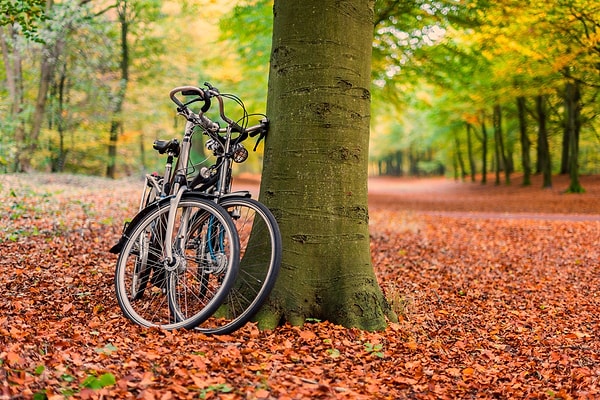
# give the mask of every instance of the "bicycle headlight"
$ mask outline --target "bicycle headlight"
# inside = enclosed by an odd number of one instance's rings
[[[240,163],[245,161],[248,157],[248,152],[246,148],[240,143],[238,143],[235,147],[233,153],[233,159],[236,163]]]

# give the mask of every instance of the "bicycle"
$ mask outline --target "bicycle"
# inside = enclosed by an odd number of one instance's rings
[[[204,167],[193,177],[196,167],[190,163],[189,152],[180,151],[179,140],[155,140],[153,147],[160,154],[167,154],[164,177],[154,173],[147,175],[140,202],[140,210],[171,192],[171,188],[174,183],[172,171],[184,172],[192,178],[185,183],[194,193],[211,198],[228,212],[235,224],[240,242],[240,263],[237,277],[225,300],[213,317],[200,324],[196,329],[208,334],[223,334],[232,332],[244,325],[258,310],[269,294],[275,283],[281,262],[281,238],[276,219],[267,207],[252,198],[248,191],[231,192],[233,163],[242,163],[248,158],[248,152],[242,144],[248,138],[258,136],[254,150],[268,132],[268,118],[264,117],[259,124],[247,127],[249,116],[242,101],[236,96],[222,93],[206,82],[206,89],[190,86],[179,87],[172,90],[169,96],[176,105],[178,113],[186,118],[184,137],[190,141],[197,127],[210,138],[205,145],[217,159],[210,167]],[[237,123],[225,116],[223,98],[233,99],[243,109],[243,116]],[[204,114],[211,108],[211,99],[217,99],[219,106],[219,115],[226,126],[222,128]],[[205,102],[199,113],[194,113],[189,106],[198,101]],[[195,97],[185,103],[178,99],[178,94]],[[174,157],[178,161],[173,168]]]
[[[172,144],[165,149],[169,155],[164,175],[170,178],[154,187],[160,189],[160,195],[149,197],[140,204],[140,209],[131,222],[126,225],[120,241],[109,250],[119,255],[114,277],[115,291],[119,305],[125,316],[139,325],[150,327],[156,326],[167,329],[185,328],[192,329],[213,315],[225,300],[234,284],[239,268],[240,253],[238,232],[228,212],[208,196],[192,192],[188,187],[184,169],[177,169],[171,174],[173,157],[188,159],[191,146],[191,133],[185,133],[181,147]]]

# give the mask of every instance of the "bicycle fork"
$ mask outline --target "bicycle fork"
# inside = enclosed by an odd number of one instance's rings
[[[171,198],[170,203],[167,221],[167,226],[165,240],[165,246],[166,256],[165,261],[167,267],[173,267],[176,262],[173,255],[173,233],[175,225],[175,220],[179,203],[183,194],[187,190],[187,186],[183,185],[179,187],[175,196]],[[181,217],[182,222],[179,228],[178,239],[184,239],[181,236],[187,232],[187,225],[188,219],[185,215]]]

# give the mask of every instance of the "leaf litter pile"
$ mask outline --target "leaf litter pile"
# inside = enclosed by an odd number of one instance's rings
[[[566,183],[560,182],[551,190],[541,190],[535,181],[533,187],[483,185],[436,179],[416,181],[374,181],[370,198],[370,222],[373,262],[381,285],[401,320],[382,332],[365,332],[315,320],[303,327],[284,326],[264,333],[251,324],[228,336],[208,336],[192,331],[164,331],[137,327],[123,317],[115,299],[112,280],[116,257],[106,251],[120,235],[121,224],[137,207],[140,182],[63,175],[0,175],[0,288],[0,399],[126,398],[157,399],[197,398],[216,399],[444,399],[469,398],[592,399],[600,397],[600,180],[596,177],[582,177],[585,195],[563,194]]]

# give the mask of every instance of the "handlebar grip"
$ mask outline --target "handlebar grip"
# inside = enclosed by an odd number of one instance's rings
[[[179,107],[183,107],[185,105],[175,96],[180,92],[184,95],[198,95],[203,99],[207,99],[203,90],[193,86],[180,86],[182,87],[177,87],[171,90],[169,96],[174,103]]]
[[[201,112],[204,113],[205,113],[209,110],[211,106],[211,102],[210,97],[209,95],[205,93],[204,100],[204,104],[201,108]]]

